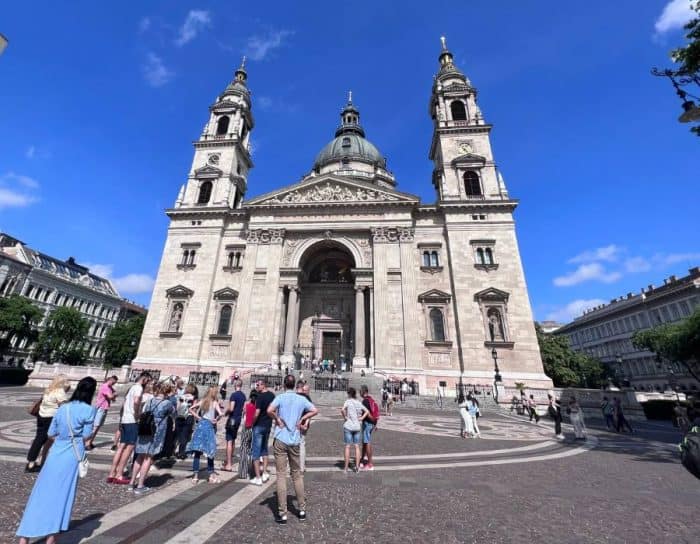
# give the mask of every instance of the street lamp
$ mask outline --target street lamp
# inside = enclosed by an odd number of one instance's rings
[[[498,365],[498,355],[497,351],[494,346],[491,351],[491,355],[494,361],[494,394],[496,402],[498,402],[498,383],[502,382],[502,377],[501,377]]]
[[[697,75],[675,72],[669,69],[661,70],[654,68],[651,73],[656,76],[664,77],[668,77],[682,102],[683,113],[679,117],[679,122],[684,123],[694,122],[700,120],[700,109],[693,100],[688,98],[691,97],[700,100],[700,98],[692,95],[680,87],[686,85],[693,83],[700,86],[700,79]]]
[[[620,354],[618,352],[615,357],[615,361],[616,365],[614,369],[615,378],[618,382],[618,387],[622,388],[624,385],[623,381],[624,379],[622,367],[623,360]]]

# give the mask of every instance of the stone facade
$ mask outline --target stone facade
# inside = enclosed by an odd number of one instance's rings
[[[434,393],[439,381],[447,381],[450,392],[456,383],[493,384],[495,347],[503,383],[526,382],[531,388],[551,388],[551,381],[543,372],[513,221],[517,201],[510,198],[492,157],[488,126],[475,102],[476,90],[454,65],[451,53],[444,46],[429,106],[435,129],[429,155],[435,166],[436,203],[424,206],[418,197],[396,190],[396,180],[376,148],[365,137],[359,113],[350,96],[334,138],[319,154],[311,170],[300,182],[245,201],[248,171],[252,166],[247,144],[253,122],[244,66],[210,109],[212,114],[197,143],[190,175],[168,215],[171,221],[145,328],[135,365],[157,367],[170,374],[217,370],[226,376],[235,369],[297,363],[301,354],[310,360],[328,358],[383,375],[414,378],[425,392]]]
[[[671,389],[696,394],[700,387],[700,383],[691,376],[683,365],[672,361],[657,361],[656,355],[648,351],[635,348],[632,343],[632,336],[638,331],[665,324],[676,323],[686,318],[700,306],[700,267],[690,268],[687,276],[679,278],[672,276],[664,280],[664,285],[657,287],[650,285],[635,294],[631,293],[611,300],[609,304],[590,309],[572,322],[557,329],[554,334],[567,336],[573,350],[584,352],[611,366],[621,381],[625,381],[637,391],[662,392]]]

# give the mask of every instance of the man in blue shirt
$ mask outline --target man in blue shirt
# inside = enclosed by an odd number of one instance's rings
[[[278,514],[276,521],[283,524],[287,522],[287,484],[286,479],[288,464],[291,471],[291,477],[294,485],[298,503],[300,521],[306,521],[306,504],[304,492],[304,482],[300,464],[300,455],[301,427],[319,412],[312,403],[303,396],[294,393],[295,381],[294,375],[287,375],[284,380],[285,392],[277,397],[268,407],[267,412],[276,424],[273,446],[277,476]]]
[[[227,411],[229,415],[226,424],[226,461],[222,470],[227,471],[232,471],[232,461],[236,437],[240,426],[243,411],[243,407],[246,401],[246,395],[241,391],[242,385],[242,381],[238,378],[234,383],[235,391],[231,395],[229,401],[229,406]]]

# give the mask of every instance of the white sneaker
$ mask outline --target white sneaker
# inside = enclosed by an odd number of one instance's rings
[[[256,477],[252,479],[251,478],[250,483],[254,485],[261,486],[263,482],[261,478]]]
[[[266,472],[265,471],[262,475],[261,479],[262,483],[266,483],[270,478],[270,475]]]

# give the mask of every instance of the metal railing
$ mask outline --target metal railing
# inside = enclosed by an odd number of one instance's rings
[[[214,371],[209,372],[190,372],[188,379],[189,384],[205,386],[216,386],[219,384],[220,374]]]
[[[347,378],[330,377],[320,376],[313,376],[314,391],[327,391],[331,392],[336,391],[347,391],[349,384],[349,379]]]
[[[491,384],[469,384],[461,383],[463,384],[456,383],[455,387],[457,398],[461,392],[465,397],[469,394],[476,396],[492,396],[493,388]]]
[[[267,387],[272,389],[276,388],[283,388],[283,382],[284,378],[282,375],[268,374],[250,374],[250,387],[253,388],[254,384],[259,380],[265,380]]]
[[[148,372],[151,376],[151,377],[156,383],[160,380],[161,370],[131,368],[129,375],[129,382],[134,383],[138,381],[140,377],[143,372]]]

